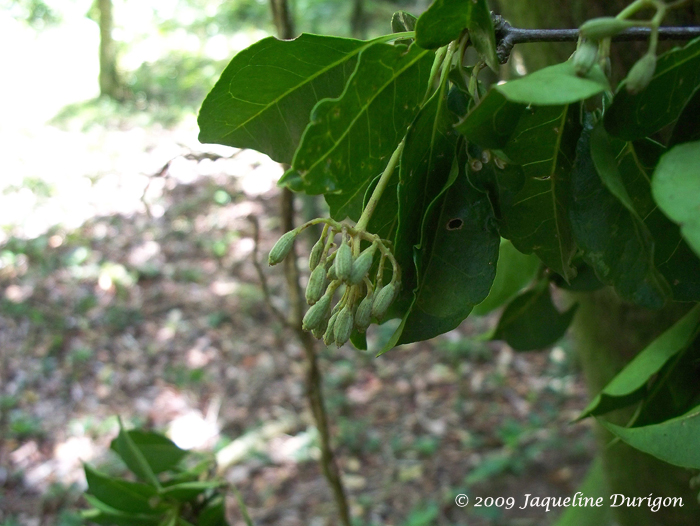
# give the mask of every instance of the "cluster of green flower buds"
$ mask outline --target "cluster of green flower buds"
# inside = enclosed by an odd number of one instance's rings
[[[305,293],[306,301],[310,306],[302,321],[303,328],[328,345],[334,342],[339,347],[347,342],[355,329],[362,334],[373,321],[381,320],[398,293],[400,286],[400,269],[387,243],[377,236],[328,219],[315,219],[298,228],[283,235],[270,252],[268,261],[271,266],[282,261],[289,253],[296,237],[301,231],[313,224],[324,223],[323,232],[311,251],[309,258],[310,275]],[[383,286],[387,261],[391,264],[391,281]],[[333,306],[333,300],[337,291],[340,298]],[[339,235],[341,241],[338,246],[335,241]]]

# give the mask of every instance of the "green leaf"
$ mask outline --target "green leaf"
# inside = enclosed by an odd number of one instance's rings
[[[609,506],[585,506],[574,505],[566,507],[553,526],[609,526],[612,522],[611,511]],[[576,493],[580,492],[586,497],[590,497],[596,500],[602,497],[604,501],[610,496],[607,483],[603,461],[601,457],[597,456],[591,464],[584,480],[577,488]]]
[[[202,481],[186,482],[173,485],[164,488],[159,494],[164,498],[174,499],[181,502],[186,502],[194,499],[199,495],[209,490],[216,489],[222,485],[221,481],[212,480],[210,481]]]
[[[649,85],[636,95],[631,95],[621,84],[605,116],[605,129],[613,136],[626,140],[634,140],[650,135],[676,120],[685,105],[700,84],[700,39],[695,39],[682,48],[676,48],[658,57],[655,73]]]
[[[406,11],[399,10],[401,11],[394,12],[391,19],[391,28],[393,33],[399,33],[403,32],[414,31],[417,18]],[[397,39],[394,44],[410,45],[414,39],[410,38],[406,38],[402,39]]]
[[[371,180],[381,173],[419,108],[426,89],[433,53],[413,45],[407,51],[405,47],[385,44],[375,44],[362,52],[357,67],[344,92],[338,99],[322,100],[313,109],[311,121],[304,134],[293,161],[292,169],[285,174],[280,182],[294,190],[314,194],[325,193],[333,218],[344,219],[347,215],[356,221],[360,216],[364,193]]]
[[[652,190],[654,198],[664,213],[674,222],[680,225],[682,235],[696,254],[700,255],[700,141],[678,144],[662,156],[652,178]]]
[[[123,431],[128,437],[145,459],[150,469],[156,474],[160,473],[173,468],[189,453],[180,448],[173,442],[163,435],[159,433],[135,429],[128,431]],[[126,447],[123,442],[118,442],[118,437],[112,443],[111,448],[123,457],[121,448]]]
[[[154,508],[150,506],[149,500],[157,494],[156,488],[149,485],[112,478],[98,472],[86,463],[84,469],[88,486],[88,492],[96,498],[114,509],[129,512],[152,514],[157,514],[163,511],[162,506]]]
[[[642,398],[646,391],[646,387],[651,378],[658,373],[665,364],[680,352],[687,348],[700,331],[700,304],[696,306],[670,328],[653,341],[616,375],[591,402],[581,414],[579,419],[592,415],[599,415],[634,403]]]
[[[458,136],[453,128],[454,118],[447,109],[444,96],[445,84],[431,98],[421,110],[408,131],[399,166],[398,187],[398,210],[396,216],[398,222],[394,246],[394,254],[402,270],[402,292],[392,308],[392,312],[397,309],[403,312],[413,300],[413,290],[417,285],[414,261],[414,246],[420,244],[423,219],[432,201],[445,189],[448,182],[456,177],[457,171],[450,178]]]
[[[559,313],[554,306],[545,281],[538,288],[524,292],[515,298],[505,309],[495,330],[493,339],[504,339],[514,350],[525,351],[542,349],[551,346],[564,335],[572,320],[578,305],[573,306],[563,313]]]
[[[604,287],[605,285],[599,281],[593,269],[583,261],[579,261],[574,263],[576,271],[576,276],[567,283],[559,274],[551,274],[548,278],[560,289],[582,292],[591,292]]]
[[[460,172],[454,183],[429,206],[422,228],[424,235],[415,253],[418,276],[415,299],[398,344],[428,339],[457,327],[468,315],[474,306],[486,298],[491,287],[495,275],[499,249],[500,238],[495,229],[492,209],[487,195],[478,191],[469,184],[464,169],[465,164],[460,162]]]
[[[492,89],[487,94],[466,116],[455,125],[456,129],[470,141],[474,142],[483,148],[504,148],[516,128],[519,119],[526,106],[508,101],[500,91]]]
[[[416,24],[416,41],[422,48],[431,49],[441,47],[458,38],[464,29],[468,29],[471,43],[479,53],[483,55],[488,66],[494,71],[498,71],[499,62],[496,53],[495,33],[487,0],[435,0],[425,13],[421,15]]]
[[[521,78],[498,85],[494,88],[504,95],[511,102],[544,106],[561,106],[584,100],[597,94],[610,89],[607,79],[598,65],[594,66],[586,77],[579,77],[576,73],[573,61],[569,61],[544,68]]]
[[[627,444],[670,464],[692,469],[700,469],[700,405],[685,414],[658,424],[628,428],[612,424],[601,419],[598,421],[608,430]]]
[[[394,12],[392,16],[391,23],[392,32],[397,33],[403,32],[414,31],[417,20],[415,16],[405,11],[399,10],[401,11]]]
[[[570,263],[576,249],[566,208],[570,183],[569,179],[580,129],[577,106],[558,107],[532,107],[525,110],[504,152],[517,165],[523,166],[524,178],[518,176],[510,166],[496,170],[498,185],[498,204],[496,209],[500,217],[500,236],[511,240],[516,248],[526,254],[534,252],[547,266],[568,280],[576,274]]]
[[[472,314],[481,316],[485,315],[507,302],[534,279],[540,266],[540,261],[536,256],[523,254],[514,247],[510,241],[501,240],[496,274],[490,292],[486,299],[474,307]]]
[[[85,518],[94,523],[107,525],[128,526],[158,526],[161,515],[148,515],[137,513],[118,510],[109,506],[90,494],[84,494],[83,496],[87,503],[95,509],[83,511]]]
[[[592,124],[588,123],[580,139],[574,169],[571,176],[571,201],[569,207],[570,218],[576,242],[583,252],[583,258],[595,271],[598,278],[605,284],[612,285],[621,297],[648,308],[661,308],[672,294],[667,283],[654,265],[654,241],[646,225],[635,209],[621,176],[616,158],[602,124],[598,124],[591,133]]]
[[[281,41],[273,37],[263,39],[237,54],[229,64],[203,103],[198,119],[200,130],[199,140],[203,143],[215,143],[242,148],[252,148],[264,153],[279,162],[290,163],[308,122],[311,109],[321,99],[340,96],[357,63],[358,53],[375,43],[352,39],[304,34],[291,41]]]
[[[665,149],[661,145],[649,139],[632,142],[627,142],[609,137],[604,140],[603,132],[596,130],[596,140],[600,139],[601,144],[607,142],[609,146],[593,152],[596,156],[603,155],[598,161],[609,167],[615,166],[624,186],[620,186],[619,178],[613,177],[603,180],[615,196],[629,209],[634,209],[638,217],[642,219],[653,238],[654,248],[654,264],[670,286],[674,301],[700,301],[700,260],[693,253],[681,236],[679,227],[672,222],[662,213],[652,197],[651,186],[651,175]]]
[[[118,418],[120,431],[117,437],[112,441],[110,446],[112,450],[118,454],[130,470],[139,478],[160,489],[160,483],[146,459],[144,455],[136,445],[128,432],[123,427],[121,419]]]
[[[225,514],[225,503],[223,497],[217,497],[208,503],[206,507],[199,513],[198,520],[198,526],[228,526]],[[247,510],[245,513],[246,524],[252,524],[247,515]]]
[[[674,126],[672,134],[668,144],[668,149],[680,143],[696,141],[700,140],[700,119],[697,118],[700,113],[700,89],[696,89],[682,110],[679,117]]]

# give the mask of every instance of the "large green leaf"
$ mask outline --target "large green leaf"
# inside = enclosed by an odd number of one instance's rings
[[[412,45],[407,51],[405,46],[394,46],[386,44],[375,44],[362,52],[357,67],[344,92],[339,98],[322,100],[314,107],[311,118],[294,158],[291,170],[286,173],[280,182],[295,190],[313,194],[325,193],[333,218],[342,219],[348,216],[357,221],[361,212],[364,193],[373,178],[381,173],[417,112],[423,99],[434,53]]]
[[[149,483],[157,488],[160,488],[160,483],[144,454],[135,443],[130,433],[125,430],[119,418],[119,425],[120,431],[117,437],[112,441],[110,446],[112,450],[118,454],[130,470],[140,479]]]
[[[156,488],[150,485],[112,478],[101,474],[85,463],[84,468],[89,493],[102,502],[115,509],[128,512],[151,514],[158,514],[163,512],[163,506],[153,508],[148,501],[157,494]]]
[[[487,64],[492,70],[497,71],[499,64],[496,53],[495,33],[487,1],[483,0],[435,0],[425,13],[421,15],[416,24],[416,41],[422,47],[429,49],[441,47],[458,38],[464,29],[468,29],[471,43],[480,54],[484,56]]]
[[[121,432],[128,436],[121,440],[117,437],[112,443],[110,447],[124,458],[124,454],[128,454],[128,448],[126,442],[127,438],[142,455],[153,473],[157,474],[173,468],[187,455],[187,451],[180,448],[168,438],[159,433],[135,429]]]
[[[374,43],[351,39],[304,34],[291,41],[281,41],[272,37],[265,38],[237,54],[229,64],[203,103],[198,120],[200,128],[199,140],[204,143],[216,143],[242,148],[253,148],[266,154],[276,161],[290,163],[303,132],[308,123],[311,110],[320,99],[340,96],[356,65],[359,53]]]
[[[468,315],[474,306],[484,300],[488,294],[495,275],[499,249],[500,238],[494,227],[493,212],[487,195],[477,190],[469,184],[464,170],[465,164],[460,162],[460,172],[452,186],[433,202],[427,212],[423,226],[424,236],[416,251],[416,264],[418,276],[415,298],[398,344],[428,339],[456,328]]]
[[[676,48],[659,56],[653,78],[647,87],[636,95],[629,94],[622,84],[616,93],[612,104],[605,114],[605,127],[610,134],[625,140],[634,140],[650,135],[676,120],[686,103],[700,84],[700,39],[695,39],[682,48]]]
[[[571,259],[576,249],[566,208],[570,184],[569,179],[580,129],[577,106],[530,107],[524,111],[513,135],[504,150],[506,155],[516,164],[522,166],[525,176],[521,184],[516,179],[505,180],[506,170],[496,170],[499,187],[499,205],[501,236],[511,240],[516,248],[524,253],[534,253],[549,267],[567,279],[574,277]]]
[[[680,225],[682,235],[696,254],[700,257],[700,141],[678,144],[662,156],[652,178],[652,189],[654,198],[662,210],[671,220]]]
[[[592,415],[599,415],[634,403],[642,398],[646,391],[646,387],[651,378],[658,373],[669,360],[688,347],[700,330],[700,306],[695,306],[692,310],[652,342],[643,350],[619,373],[615,376],[591,402],[581,414],[580,419]]]
[[[558,106],[570,104],[583,100],[609,89],[609,85],[606,77],[598,65],[594,66],[585,77],[578,76],[572,61],[562,63],[544,68],[521,78],[498,85],[496,89],[506,97],[511,102],[544,106]]]
[[[696,141],[700,140],[700,120],[697,115],[700,115],[700,89],[696,89],[682,110],[679,117],[674,126],[672,134],[668,144],[669,148],[681,143]]]
[[[652,197],[651,182],[651,175],[664,149],[661,145],[648,139],[632,142],[627,142],[606,136],[604,130],[596,129],[594,139],[600,143],[601,148],[597,148],[592,152],[594,159],[601,157],[597,162],[608,168],[600,173],[603,181],[611,192],[630,210],[634,210],[638,219],[642,218],[646,228],[653,238],[653,260],[656,267],[671,288],[673,298],[677,301],[700,301],[700,261],[682,238],[679,227],[668,219],[661,211]]]
[[[649,308],[661,308],[671,293],[667,283],[654,264],[654,240],[643,220],[636,211],[620,174],[616,157],[603,127],[600,122],[591,133],[592,124],[588,124],[579,142],[575,165],[571,177],[571,193],[569,211],[572,227],[577,244],[582,249],[584,259],[595,271],[597,276],[603,283],[612,285],[622,298]]]
[[[492,287],[486,299],[473,308],[472,313],[480,316],[488,313],[506,303],[533,280],[541,264],[538,258],[532,254],[528,255],[522,253],[515,248],[510,241],[502,240],[500,246],[497,269]]]
[[[573,306],[563,313],[558,312],[552,302],[549,289],[546,282],[533,289],[521,294],[508,304],[501,316],[493,338],[505,340],[514,350],[525,351],[542,349],[554,344],[564,335],[572,320],[578,305]]]
[[[449,180],[454,158],[457,141],[457,134],[453,129],[454,118],[446,108],[445,93],[445,83],[422,108],[408,132],[399,167],[399,177],[394,177],[398,182],[398,227],[395,240],[394,253],[402,270],[402,292],[396,303],[396,309],[405,310],[412,301],[416,280],[414,261],[414,246],[421,243],[422,222],[430,204],[444,189]]]
[[[457,130],[469,140],[475,142],[483,148],[503,148],[507,143],[516,128],[519,119],[526,106],[508,101],[500,91],[492,89],[487,94],[468,114],[455,125]]]
[[[600,423],[612,433],[631,446],[670,464],[692,469],[700,469],[700,405],[685,414],[658,424],[629,428],[616,425],[599,419]]]

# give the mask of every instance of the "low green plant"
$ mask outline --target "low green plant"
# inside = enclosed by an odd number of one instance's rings
[[[81,514],[88,521],[99,524],[123,526],[228,526],[225,514],[225,495],[228,488],[227,483],[214,476],[215,460],[210,456],[199,460],[195,454],[181,449],[166,437],[155,432],[137,429],[126,431],[119,420],[120,433],[111,443],[111,448],[121,459],[135,479],[107,476],[85,463],[84,468],[88,486],[85,498],[91,508]]]

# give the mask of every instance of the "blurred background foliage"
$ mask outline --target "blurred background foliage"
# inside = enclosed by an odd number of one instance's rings
[[[159,122],[169,127],[188,114],[196,113],[201,102],[233,55],[253,42],[274,32],[268,0],[146,0],[135,2],[119,0],[0,0],[0,10],[37,31],[54,30],[69,26],[76,18],[82,16],[100,25],[100,6],[111,6],[113,22],[112,36],[116,50],[116,67],[123,94],[120,107],[95,100],[74,102],[63,109],[52,123],[65,124],[78,118],[87,125],[103,121],[117,112],[132,119],[146,110],[150,117],[145,122],[142,114],[139,124]],[[298,34],[302,32],[369,38],[390,32],[390,15],[399,8],[418,14],[428,6],[429,0],[290,0]]]

